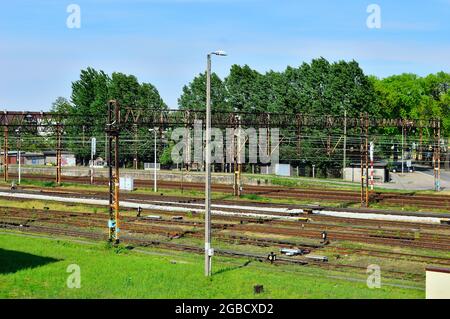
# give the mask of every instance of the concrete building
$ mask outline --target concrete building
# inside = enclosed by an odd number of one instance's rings
[[[8,151],[8,164],[18,164],[18,152],[16,151]],[[4,161],[4,151],[0,152],[0,162],[3,166]],[[24,160],[23,155],[24,157],[24,152],[22,151],[20,152],[21,156],[21,164],[24,164]]]
[[[76,158],[74,154],[69,152],[62,151],[61,154],[61,165],[64,166],[76,166]],[[54,165],[56,165],[56,151],[44,151],[43,154],[45,158],[45,165],[49,164]]]
[[[293,167],[289,164],[282,164],[278,163],[268,166],[270,165],[265,166],[261,166],[261,174],[271,174],[279,176],[294,176]]]
[[[23,154],[24,160],[24,164],[27,165],[45,165],[45,157],[43,153],[34,152],[27,152]]]
[[[390,181],[389,172],[387,167],[387,163],[374,163],[374,183],[386,183]],[[344,180],[348,181],[357,182],[361,182],[361,169],[359,163],[355,163],[344,169]],[[363,176],[365,176],[365,168],[363,165]],[[369,179],[370,177],[370,173],[371,169],[369,165]]]

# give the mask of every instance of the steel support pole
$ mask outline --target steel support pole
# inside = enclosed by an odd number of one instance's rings
[[[370,190],[373,191],[374,189],[374,144],[372,141],[370,144]]]
[[[92,145],[91,148],[91,163],[90,167],[91,165],[90,176],[90,183],[93,184],[94,184],[94,155],[92,149]]]
[[[365,126],[365,173],[366,177],[365,182],[365,206],[369,208],[369,153],[369,138],[368,134],[369,128],[369,121],[368,116],[366,113]]]
[[[438,123],[438,141],[437,150],[438,154],[437,158],[438,162],[438,166],[437,183],[437,191],[439,192],[441,189],[440,185],[441,181],[441,169],[440,171],[441,165],[441,158],[440,160],[441,154],[440,144],[441,132],[441,122],[439,118]]]
[[[348,111],[344,110],[344,132],[343,151],[343,174],[342,172],[343,178],[345,178],[346,157],[347,145],[347,112]]]
[[[61,126],[62,125],[58,124],[56,129],[57,129],[56,133],[57,135],[56,140],[57,138],[56,153],[56,181],[57,185],[60,185],[61,183]]]
[[[364,131],[363,127],[364,125],[363,118],[361,115],[360,122],[360,180],[361,184],[360,189],[360,197],[361,207],[365,207],[365,199],[364,192],[365,194],[364,185],[364,168],[363,164],[364,154],[364,144],[363,137]]]
[[[299,161],[300,161],[301,157],[301,124],[302,124],[300,115],[297,115],[297,153]],[[268,155],[270,154],[270,150],[268,145],[267,149],[267,153]],[[267,134],[267,139],[269,142],[269,134]],[[269,131],[269,127],[267,130]],[[298,165],[297,168],[298,170]],[[299,175],[298,173],[297,175]]]
[[[119,232],[120,228],[119,221],[119,190],[120,184],[119,175],[119,141],[118,130],[114,137],[114,158],[115,156],[114,162],[115,166],[114,169],[115,173],[114,180],[114,202],[115,224],[115,243],[118,244],[119,242]],[[116,104],[115,111],[115,116],[116,122],[119,117],[118,112],[118,108]]]
[[[423,130],[422,125],[419,129],[419,135],[420,135],[419,139],[419,143],[418,152],[419,150],[418,158],[419,162],[422,162],[423,158],[423,147],[422,149],[423,141]]]
[[[157,156],[157,146],[156,127],[154,130],[154,192],[157,192]]]
[[[108,226],[109,230],[109,240],[110,242],[114,241],[115,237],[114,212],[113,204],[114,200],[114,180],[113,169],[112,146],[112,138],[113,140],[111,129],[112,131],[112,122],[111,105],[111,101],[108,104],[108,109],[107,132],[107,160],[108,170],[109,202],[109,222]]]
[[[237,144],[236,142],[237,148],[237,170],[235,171],[236,179],[236,193],[239,198],[241,195],[242,184],[241,180],[242,168],[241,155],[243,151],[245,155],[245,149],[242,148],[245,147],[245,142],[244,140],[244,145],[242,145],[242,137],[241,135],[242,133],[241,118],[242,117],[238,116],[238,131],[239,133],[237,137]],[[244,162],[245,160],[245,156],[244,157]],[[267,147],[270,147],[270,143],[269,146]],[[270,139],[269,137],[268,140]]]
[[[20,151],[21,152],[19,148],[18,153],[18,162],[19,160],[18,165],[18,183],[20,186],[21,180],[21,155]]]
[[[138,129],[137,124],[134,124],[134,152],[133,165],[135,170],[139,169],[138,168]]]
[[[234,156],[233,171],[234,175],[233,186],[234,196],[239,196],[239,182],[238,171],[239,151],[239,138],[236,134],[237,130],[237,116],[235,116],[233,126],[234,126],[233,137]]]
[[[8,180],[8,160],[9,162],[8,153],[8,130],[8,126],[5,125],[4,128],[4,151],[3,149],[4,155],[3,161],[4,177],[4,181],[7,182]]]
[[[404,173],[404,147],[405,131],[405,127],[403,123],[402,125],[402,150],[401,154],[402,158],[401,162],[402,168],[402,176]]]
[[[205,171],[206,175],[205,180],[205,276],[211,276],[212,272],[212,261],[211,238],[211,173],[210,169],[211,163],[210,143],[211,139],[211,96],[210,98],[211,90],[211,54],[208,54],[207,57],[206,102],[206,134],[205,157]]]
[[[434,165],[434,175],[435,187],[435,191],[439,192],[440,190],[440,137],[440,120],[436,120],[438,121],[435,121],[434,136],[434,161],[433,159]]]
[[[109,173],[109,220],[108,224],[109,232],[109,241],[118,244],[119,242],[119,187],[119,130],[120,121],[119,104],[114,100],[108,102],[108,121],[106,130],[108,138],[107,149],[108,147],[107,157]],[[114,143],[114,149],[112,148]]]
[[[18,158],[18,185],[20,185],[21,181],[21,139],[20,130],[18,130],[19,135],[18,138],[17,142]]]

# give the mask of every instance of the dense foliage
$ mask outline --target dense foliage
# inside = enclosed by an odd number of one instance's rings
[[[387,118],[441,118],[443,125],[442,136],[448,136],[450,128],[450,74],[443,72],[422,77],[412,74],[395,75],[382,79],[365,75],[356,61],[340,61],[332,63],[321,57],[296,67],[289,66],[282,72],[269,71],[263,74],[247,66],[232,65],[228,76],[222,80],[213,72],[211,80],[211,98],[213,111],[239,111],[254,114],[261,112],[283,113],[328,114],[344,116],[344,109],[349,117],[356,117],[366,112],[372,116]],[[76,152],[78,158],[88,159],[90,155],[90,147],[80,147],[80,136],[87,137],[104,135],[106,107],[106,101],[112,98],[118,100],[121,106],[133,107],[150,111],[168,109],[154,85],[147,83],[139,83],[135,76],[115,72],[110,76],[101,71],[90,68],[81,71],[80,79],[72,83],[71,102],[59,97],[53,105],[53,111],[79,115],[77,125],[67,130],[66,146]],[[338,132],[322,130],[312,130],[306,133],[313,135],[323,144],[321,149],[314,145],[314,141],[304,141],[302,147],[302,158],[298,158],[294,144],[284,144],[280,151],[281,157],[298,164],[313,158],[319,167],[340,165],[338,160],[334,159],[330,150],[333,146],[327,137]],[[201,73],[183,87],[181,96],[177,99],[179,110],[204,110],[206,103],[206,73]],[[125,139],[123,156],[132,159],[134,152],[151,154],[148,128],[140,128],[139,131]],[[282,134],[287,140],[295,138],[295,132],[282,129]],[[161,148],[159,154],[169,163],[166,152]],[[137,137],[141,143],[128,143]]]

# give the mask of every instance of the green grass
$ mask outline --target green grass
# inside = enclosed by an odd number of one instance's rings
[[[203,276],[203,256],[192,254],[158,250],[144,250],[145,253],[134,250],[111,248],[103,243],[82,243],[66,240],[58,240],[7,232],[1,232],[0,237],[0,298],[253,298],[257,297],[266,298],[424,298],[424,292],[420,290],[400,288],[383,285],[381,289],[368,289],[364,282],[356,282],[325,277],[329,274],[326,270],[308,268],[297,266],[274,266],[244,259],[214,258],[214,275],[210,280]],[[69,275],[66,270],[70,264],[78,264],[81,270],[81,289],[67,289],[66,282]],[[264,293],[256,297],[253,293],[253,287],[256,283],[264,285]]]

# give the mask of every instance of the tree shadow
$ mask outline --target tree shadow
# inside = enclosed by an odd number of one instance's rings
[[[244,264],[232,267],[228,267],[217,270],[219,271],[214,272],[215,275],[231,271],[243,268],[249,265],[249,264],[253,261],[249,260],[244,263]]]
[[[62,259],[57,259],[49,257],[44,257],[22,252],[2,249],[0,247],[0,274],[14,273],[20,270],[29,268],[33,268],[45,265],[51,263],[60,261]]]

